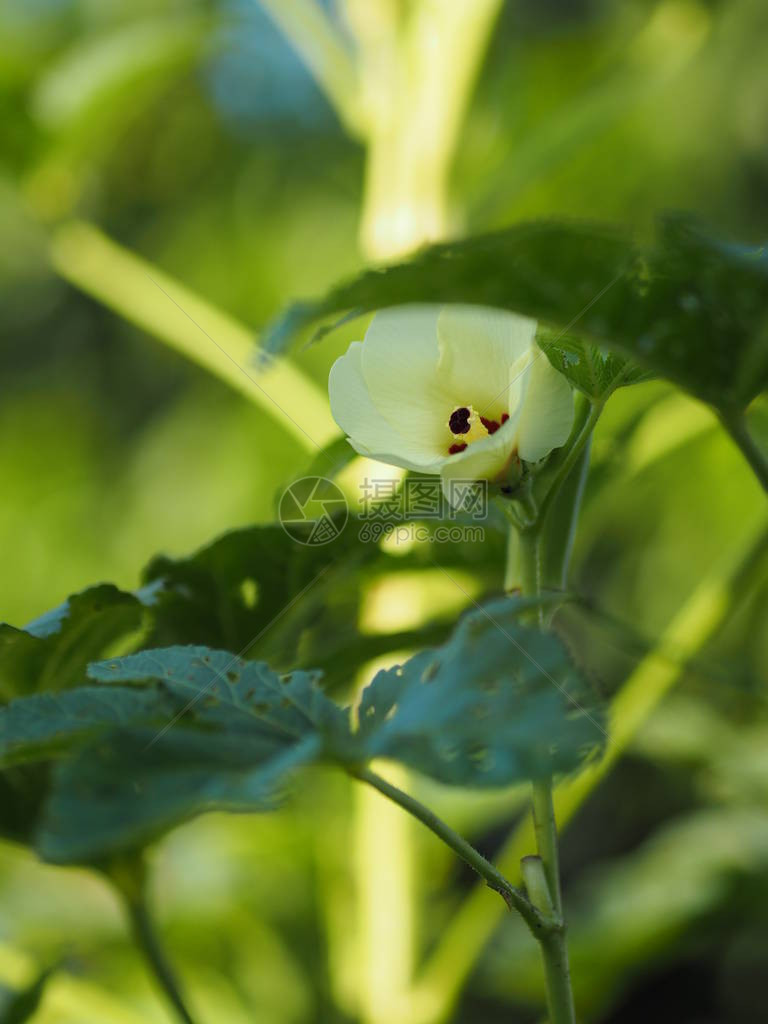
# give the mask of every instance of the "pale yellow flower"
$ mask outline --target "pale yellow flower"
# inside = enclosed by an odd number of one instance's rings
[[[535,464],[565,442],[573,424],[574,404],[572,388],[535,344],[536,321],[491,308],[455,305],[410,305],[383,310],[374,317],[362,342],[354,342],[331,368],[329,387],[332,414],[358,454],[426,474],[440,474],[445,489],[449,479],[502,481],[513,459]]]

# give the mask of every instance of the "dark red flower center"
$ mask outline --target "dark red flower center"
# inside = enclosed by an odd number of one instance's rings
[[[451,415],[449,421],[449,428],[453,434],[464,434],[469,432],[470,428],[470,423],[469,423],[471,412],[468,407],[458,407]]]
[[[471,407],[462,406],[455,409],[449,417],[448,426],[453,436],[469,435],[469,440],[479,440],[480,436],[474,426],[478,420],[489,436],[494,434],[509,418],[508,413],[503,413],[499,420],[478,416]],[[451,445],[448,450],[449,454],[455,454],[466,449],[468,444],[460,441]]]
[[[504,423],[509,419],[509,415],[507,413],[503,413],[500,421],[489,419],[481,416],[480,420],[482,424],[486,429],[490,435],[494,434],[500,427]]]

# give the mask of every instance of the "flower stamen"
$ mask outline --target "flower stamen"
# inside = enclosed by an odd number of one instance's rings
[[[481,416],[471,405],[457,407],[450,415],[447,425],[455,441],[448,449],[449,454],[455,454],[466,449],[467,445],[494,434],[509,418],[507,413],[502,414],[499,420]]]
[[[471,407],[459,407],[453,411],[449,419],[448,425],[450,430],[454,435],[461,434],[467,434],[470,430],[470,419],[472,411]]]
[[[481,416],[480,421],[490,435],[494,434],[509,418],[509,414],[504,412],[501,416],[500,421],[486,418]]]

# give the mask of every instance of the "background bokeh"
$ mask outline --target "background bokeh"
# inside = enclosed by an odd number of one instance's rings
[[[691,209],[722,236],[759,243],[768,235],[768,9],[763,0],[343,0],[335,4],[246,0],[5,0],[0,18],[0,618],[21,625],[90,583],[104,579],[132,589],[153,553],[185,554],[232,526],[271,520],[280,489],[311,462],[312,448],[252,383],[251,340],[286,301],[318,292],[370,261],[402,255],[425,240],[487,230],[538,216],[563,215],[628,223],[642,236],[660,210]],[[155,852],[155,885],[162,927],[201,1019],[220,1023],[536,1021],[542,986],[535,951],[512,919],[479,954],[474,936],[494,896],[475,897],[476,915],[449,927],[473,881],[438,844],[335,776],[317,773],[280,814],[255,818],[205,817],[174,832]],[[696,639],[689,668],[675,667],[675,686],[565,832],[563,858],[577,994],[586,1021],[751,1024],[763,1018],[768,967],[768,717],[766,706],[768,566],[757,567],[747,592],[732,597],[717,637]],[[574,566],[575,585],[621,622],[597,615],[568,624],[582,659],[605,692],[614,692],[682,609],[689,609],[765,513],[765,497],[711,413],[661,382],[649,382],[617,393],[599,427]],[[39,965],[64,959],[35,1020],[76,1024],[167,1020],[107,887],[86,872],[42,867],[25,851],[0,847],[0,984],[19,985]],[[360,612],[367,632],[396,631],[404,607],[411,623],[443,619],[467,602],[440,573],[417,572],[402,580],[365,579]],[[280,405],[327,442],[333,435],[324,398],[328,367],[361,327],[349,324],[310,350],[299,348],[273,385]],[[413,781],[488,854],[500,847],[524,795],[453,793]],[[491,588],[499,544],[490,541],[465,572],[473,594]],[[467,979],[455,1000],[408,999],[409,978],[426,978],[438,994]],[[759,399],[752,415],[768,442],[768,414]]]

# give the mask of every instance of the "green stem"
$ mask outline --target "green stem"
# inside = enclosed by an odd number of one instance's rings
[[[235,389],[280,423],[305,450],[314,454],[340,433],[331,416],[326,395],[310,377],[286,360],[280,360],[261,370],[254,371],[255,339],[251,329],[162,271],[113,241],[90,223],[69,220],[55,228],[50,239],[49,257],[55,271],[73,286]]]
[[[550,477],[550,472],[546,473],[547,490],[539,504],[538,523],[543,523],[551,504],[557,497],[563,484],[581,457],[583,450],[590,440],[603,409],[605,402],[592,402],[584,405],[582,414],[577,421],[576,432],[554,465],[554,471]]]
[[[539,532],[531,529],[519,532],[520,558],[519,566],[521,591],[524,596],[535,596],[540,593],[539,564]]]
[[[538,850],[547,880],[553,905],[558,915],[562,915],[562,906],[557,835],[554,810],[551,778],[534,781],[532,799],[534,826]]]
[[[568,953],[562,914],[562,901],[560,881],[558,843],[554,811],[551,778],[533,782],[533,818],[537,847],[549,893],[549,898],[561,927],[557,930],[539,937],[539,941],[544,970],[550,1024],[575,1024],[575,1010],[571,984]]]
[[[554,810],[551,778],[534,781],[532,796],[533,819],[537,848],[549,891],[549,898],[561,927],[539,938],[539,942],[544,969],[550,1024],[575,1024],[575,1012],[563,915],[557,831]]]
[[[391,784],[368,768],[351,773],[360,781],[366,782],[420,821],[444,842],[497,892],[503,897],[509,908],[519,912],[535,937],[541,942],[543,936],[560,929],[559,923],[549,919],[527,899],[525,895],[505,878],[492,863],[485,858],[461,836],[418,800]]]
[[[542,524],[539,545],[539,578],[543,589],[555,589],[563,591],[567,588],[568,569],[575,540],[576,530],[590,463],[591,438],[582,449],[580,456],[561,486],[558,500],[550,507],[549,512]]]
[[[130,920],[134,937],[156,979],[179,1017],[186,1024],[195,1024],[194,1020],[185,1005],[175,973],[160,942],[144,899],[138,900],[126,900],[126,907]]]
[[[745,417],[742,413],[731,413],[720,412],[719,416],[722,424],[747,461],[765,490],[768,492],[768,454],[761,449],[749,431]]]
[[[544,971],[550,1024],[575,1024],[575,1012],[563,916],[557,831],[554,810],[551,778],[533,781],[532,808],[537,849],[549,893],[547,907],[551,904],[560,925],[558,929],[539,938]],[[569,542],[561,545],[560,580],[565,582],[573,532],[583,489],[583,476],[574,489],[563,487],[584,456],[602,407],[594,404],[581,409],[580,425],[557,468],[539,508],[539,514],[535,526],[519,532],[517,567],[523,596],[535,596],[541,593],[543,530],[551,504],[562,491],[571,508],[563,511],[569,525]],[[539,608],[539,622],[543,626],[543,609]]]
[[[195,1024],[194,1019],[186,1007],[176,975],[157,934],[146,899],[146,870],[142,859],[132,858],[118,858],[104,867],[105,873],[121,897],[130,923],[133,937],[147,964],[179,1018],[185,1024]]]
[[[572,993],[565,932],[561,930],[546,935],[540,940],[540,944],[544,966],[550,1024],[575,1024],[576,1019]]]

